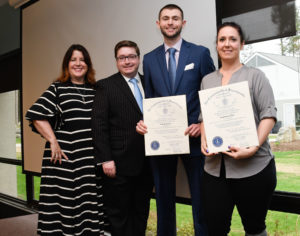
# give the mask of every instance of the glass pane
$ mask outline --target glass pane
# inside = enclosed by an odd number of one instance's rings
[[[257,66],[259,67],[271,65],[274,65],[274,63],[272,63],[272,62],[261,57],[257,57]]]
[[[2,93],[0,93],[0,108],[1,112],[0,119],[0,157],[7,158],[16,159],[21,160],[22,157],[21,152],[21,143],[20,122],[19,91],[19,90]],[[26,183],[25,176],[22,172],[22,167],[14,165],[0,163],[0,172],[1,180],[0,187],[0,192],[8,195],[26,200]]]
[[[34,179],[34,198],[35,200],[39,200],[40,188],[40,177],[35,176]]]
[[[0,185],[0,192],[5,194],[25,200],[26,200],[26,181],[25,176],[22,172],[22,167],[9,164],[0,163],[0,180],[1,178]]]
[[[298,225],[299,216],[295,214],[293,214],[282,212],[272,211],[268,211],[268,213],[266,219],[266,223],[268,234],[269,235],[275,236],[284,235],[288,236],[289,235],[298,235],[297,232],[299,232],[300,228],[299,223]],[[232,220],[231,230],[229,236],[237,236],[244,235],[244,230],[241,221],[241,219],[236,208],[235,208],[233,213]]]
[[[21,159],[21,143],[20,124],[19,91],[19,90],[2,93],[0,93],[0,108],[1,112],[0,119],[0,157],[6,158]]]
[[[298,235],[298,232],[300,232],[299,215],[282,212],[273,211],[269,211],[266,220],[266,224],[268,232],[268,235],[276,236],[283,235]],[[194,235],[191,205],[176,204],[176,213],[177,231],[177,235]],[[150,205],[150,212],[148,220],[147,229],[146,235],[156,235],[157,226],[156,221],[157,221],[156,208],[156,204],[154,199],[152,199]],[[240,236],[245,234],[242,223],[241,224],[241,219],[236,208],[235,208],[233,213],[231,225],[231,230],[228,236]]]
[[[262,0],[243,1],[237,0],[223,0],[222,22],[228,22],[233,21],[239,23],[245,31],[245,36],[246,42],[250,43],[262,40],[279,37],[284,37],[294,35],[295,31],[295,1],[291,0],[278,1]]]
[[[295,118],[296,130],[299,131],[300,131],[300,105],[295,105]]]
[[[299,11],[300,1],[296,1],[297,11],[297,35],[295,36],[246,45],[241,55],[243,61],[246,65],[258,68],[264,72],[269,80],[274,92],[275,99],[277,110],[277,123],[273,129],[269,137],[272,150],[275,156],[277,171],[277,190],[300,193],[300,180],[299,176],[300,170],[300,29],[300,22]]]

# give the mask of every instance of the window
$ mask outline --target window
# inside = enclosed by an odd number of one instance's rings
[[[300,173],[300,85],[300,62],[299,64],[300,48],[299,33],[298,30],[296,36],[287,37],[279,39],[250,44],[246,45],[243,53],[244,63],[249,66],[255,67],[263,71],[269,80],[274,92],[275,99],[277,110],[277,123],[269,137],[270,142],[275,158],[277,166],[277,177],[278,182],[276,190],[280,191],[295,192],[300,193],[300,179],[298,174]],[[245,58],[245,52],[249,55]],[[296,17],[297,21],[299,21],[299,16]],[[297,1],[297,6],[299,5]]]
[[[296,104],[295,107],[295,122],[296,130],[299,131],[300,131],[300,104]]]
[[[269,0],[254,0],[250,1],[228,0],[216,0],[218,15],[217,23],[219,24],[225,21],[235,21],[241,25],[246,34],[246,42],[247,44],[241,54],[241,58],[243,63],[249,66],[256,67],[263,71],[267,76],[273,89],[278,111],[278,120],[269,137],[269,138],[275,158],[277,167],[277,185],[268,214],[266,222],[269,233],[276,235],[279,234],[296,235],[299,231],[299,225],[298,227],[300,203],[300,180],[299,176],[300,170],[300,141],[295,138],[299,135],[300,77],[300,30],[299,11],[294,9],[300,7],[299,0],[281,0],[277,1]],[[230,235],[237,235],[243,233],[241,223],[236,223],[235,218],[237,214],[233,214],[231,231]],[[287,142],[288,137],[293,139]]]
[[[19,90],[14,90],[12,91],[0,93],[0,108],[1,112],[0,121],[1,130],[0,135],[0,156],[3,161],[4,159],[6,163],[0,163],[0,171],[1,179],[0,192],[11,196],[20,198],[24,200],[26,199],[25,182],[25,176],[22,172],[21,160],[22,156],[21,149],[20,118],[19,111]]]
[[[260,56],[255,56],[247,62],[247,66],[254,67],[259,67],[271,65],[274,65],[274,63],[269,60],[265,59]]]

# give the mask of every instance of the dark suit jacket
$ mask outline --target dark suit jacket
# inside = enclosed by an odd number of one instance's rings
[[[187,103],[188,121],[189,125],[194,123],[198,123],[198,119],[200,108],[198,93],[202,79],[205,75],[215,70],[215,68],[208,49],[202,46],[198,46],[183,40],[180,51],[176,74],[176,78],[174,90],[171,89],[171,85],[166,63],[164,45],[162,45],[150,52],[144,56],[143,65],[145,84],[145,94],[146,98],[169,96],[176,95],[186,95]],[[190,138],[190,148],[192,157],[201,155],[200,144],[200,138]]]
[[[136,132],[136,125],[139,120],[143,119],[143,115],[139,108],[134,96],[128,85],[123,77],[119,72],[107,78],[97,82],[96,91],[92,115],[92,125],[95,153],[95,157],[98,163],[114,160],[116,165],[117,175],[130,176],[135,176],[141,173],[145,161],[144,142],[144,137]],[[143,85],[143,78],[140,74],[140,76]]]

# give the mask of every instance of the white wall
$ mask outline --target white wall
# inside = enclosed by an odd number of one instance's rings
[[[295,98],[300,97],[299,90],[299,86],[298,73],[295,71],[285,66],[277,64],[274,65],[259,67],[266,75],[270,82],[273,89],[274,95],[276,100],[287,99]]]
[[[103,0],[91,0],[87,1],[77,0],[45,0],[37,2],[23,11],[23,52],[25,61],[23,79],[25,80],[31,75],[42,73],[44,77],[38,79],[50,82],[58,75],[62,58],[67,48],[73,43],[80,43],[86,46],[90,53],[96,70],[98,79],[108,76],[116,71],[113,50],[116,43],[121,40],[126,39],[133,40],[139,45],[142,55],[153,49],[162,43],[162,36],[155,23],[160,8],[170,2],[165,0],[154,0],[150,1],[142,0],[129,0],[125,1],[113,0],[109,1]],[[217,58],[215,47],[216,24],[215,1],[207,0],[190,0],[182,1],[172,1],[183,8],[187,24],[182,34],[184,38],[197,44],[202,44],[209,47],[216,62]],[[33,71],[28,71],[31,67]]]

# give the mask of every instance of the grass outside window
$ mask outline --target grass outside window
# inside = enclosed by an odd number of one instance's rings
[[[277,187],[276,189],[281,191],[296,192],[300,193],[300,151],[285,151],[283,152],[274,152],[277,170]],[[296,236],[300,235],[300,217],[299,215],[273,211],[269,211],[267,217],[266,221],[268,232],[270,236]],[[176,204],[177,222],[177,236],[193,236],[193,231],[192,210],[191,206],[182,204]],[[147,236],[156,235],[156,209],[155,200],[151,200],[151,204],[147,230]],[[234,209],[231,228],[230,236],[240,236],[244,235],[244,231],[241,222],[240,218],[236,209]],[[25,176],[22,172],[22,167],[17,165],[18,197],[22,199],[26,200],[26,185]],[[39,200],[39,195],[40,177],[34,177],[34,195],[35,199]],[[17,152],[17,158],[21,160],[21,154]],[[16,143],[20,143],[19,139]]]
[[[300,193],[300,151],[288,151],[286,152],[274,152],[277,170],[277,185],[276,190]],[[267,229],[270,236],[300,236],[300,215],[274,211],[269,211],[266,220]],[[177,224],[177,236],[193,236],[192,212],[191,205],[176,204]],[[235,209],[232,218],[231,231],[229,236],[244,236],[244,232],[242,224],[236,208]],[[156,235],[156,209],[155,200],[151,200],[150,214],[148,222],[148,227],[147,236]]]

